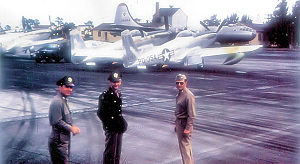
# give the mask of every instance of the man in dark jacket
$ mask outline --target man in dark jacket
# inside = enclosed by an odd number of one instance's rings
[[[48,145],[52,163],[55,164],[69,164],[70,149],[70,145],[71,137],[70,133],[76,134],[80,133],[80,129],[76,126],[72,126],[72,120],[70,111],[68,103],[67,97],[70,96],[72,91],[73,91],[72,87],[74,86],[73,80],[70,76],[66,76],[61,79],[57,81],[59,91],[52,101],[50,106],[49,113],[49,122],[52,127],[52,131],[50,136]]]
[[[122,143],[122,137],[123,133],[127,130],[127,124],[126,120],[122,117],[122,104],[121,93],[119,92],[119,88],[122,82],[120,75],[117,73],[111,73],[108,78],[110,85],[110,87],[99,96],[98,110],[97,113],[98,116],[102,122],[105,133],[106,138],[105,142],[105,149],[103,155],[103,164],[119,164],[120,160],[121,149]]]

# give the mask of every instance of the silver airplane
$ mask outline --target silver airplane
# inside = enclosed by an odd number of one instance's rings
[[[215,44],[218,37],[218,32],[220,31],[221,27],[215,32],[212,32],[205,34],[200,35],[191,31],[187,30],[179,32],[176,38],[159,46],[153,46],[152,48],[144,49],[138,48],[134,43],[130,34],[129,30],[122,32],[122,36],[123,46],[126,52],[123,59],[123,64],[125,68],[135,67],[140,68],[145,68],[149,66],[167,67],[168,66],[178,65],[179,64],[183,66],[191,66],[195,65],[201,68],[205,65],[203,59],[205,57],[221,55],[227,55],[227,58],[223,64],[228,65],[232,65],[237,63],[242,60],[246,53],[251,52],[263,46],[260,45],[246,45],[238,46],[216,47]]]
[[[83,64],[88,65],[92,67],[95,66],[99,66],[122,65],[123,62],[124,50],[122,46],[122,40],[117,41],[113,43],[97,41],[85,41],[82,39],[78,30],[75,29],[70,32],[71,58],[72,63],[77,64]],[[160,34],[162,33],[148,35],[150,34],[143,31],[135,30],[129,31],[133,37],[134,44],[138,47],[144,48],[147,47],[151,47],[154,45],[165,43],[170,35]]]
[[[100,65],[122,64],[123,60],[124,51],[122,45],[122,40],[117,41],[113,43],[104,42],[96,41],[83,41],[79,34],[79,31],[73,29],[70,34],[71,48],[71,59],[73,63],[78,64],[84,64],[93,66]],[[117,30],[121,31],[129,29],[135,43],[139,47],[144,46],[160,45],[175,38],[176,33],[159,28],[153,27],[147,27],[135,22],[131,15],[126,4],[122,3],[117,6],[114,24],[110,25],[113,30]]]
[[[97,64],[103,65],[108,64],[115,64],[120,63],[123,57],[123,51],[122,49],[121,40],[118,41],[114,43],[95,41],[83,41],[78,30],[75,29],[70,32],[71,55],[71,62],[75,64],[83,64],[95,66]]]
[[[52,39],[48,39],[49,37],[49,32],[48,28],[43,30],[38,30],[26,33],[9,33],[2,35],[0,35],[0,55],[10,55],[23,54],[27,52],[27,50],[31,51],[31,48],[33,52],[34,51],[33,46],[42,45],[44,44],[57,42],[63,40],[63,38]]]

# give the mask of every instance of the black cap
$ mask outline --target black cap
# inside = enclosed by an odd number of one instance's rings
[[[111,82],[115,82],[113,83],[120,82],[121,81],[121,77],[119,73],[115,72],[113,72],[108,76],[108,80]]]
[[[74,82],[72,77],[68,76],[64,76],[63,78],[57,81],[56,85],[60,86],[64,85],[74,87],[75,86],[73,82]]]

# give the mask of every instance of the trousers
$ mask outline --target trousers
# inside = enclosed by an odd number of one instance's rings
[[[70,140],[61,142],[50,138],[48,142],[49,151],[51,159],[51,162],[54,164],[69,164],[70,150]]]
[[[192,150],[191,139],[190,141],[191,137],[190,133],[189,135],[184,134],[184,130],[186,126],[187,120],[185,119],[176,119],[176,130],[179,146],[180,151],[182,159],[183,164],[194,164],[193,159]]]
[[[113,132],[109,131],[105,131],[105,137],[106,135],[105,144],[105,149],[103,155],[103,164],[118,164],[120,163],[120,159],[122,143],[122,137],[123,133]]]

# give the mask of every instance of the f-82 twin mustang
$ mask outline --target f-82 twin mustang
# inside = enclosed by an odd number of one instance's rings
[[[237,63],[243,59],[245,53],[251,52],[261,47],[261,45],[250,45],[236,46],[218,47],[214,46],[218,35],[218,32],[221,28],[215,32],[199,35],[188,30],[182,31],[176,36],[176,38],[159,46],[153,46],[152,48],[142,49],[138,49],[134,43],[130,34],[128,30],[122,32],[122,36],[123,46],[126,52],[123,58],[123,63],[124,67],[128,68],[130,67],[145,68],[149,66],[161,66],[163,67],[176,65],[180,64],[184,66],[191,66],[195,65],[203,68],[203,59],[204,57],[220,55],[227,55],[227,58],[223,64],[228,65],[232,65]]]

